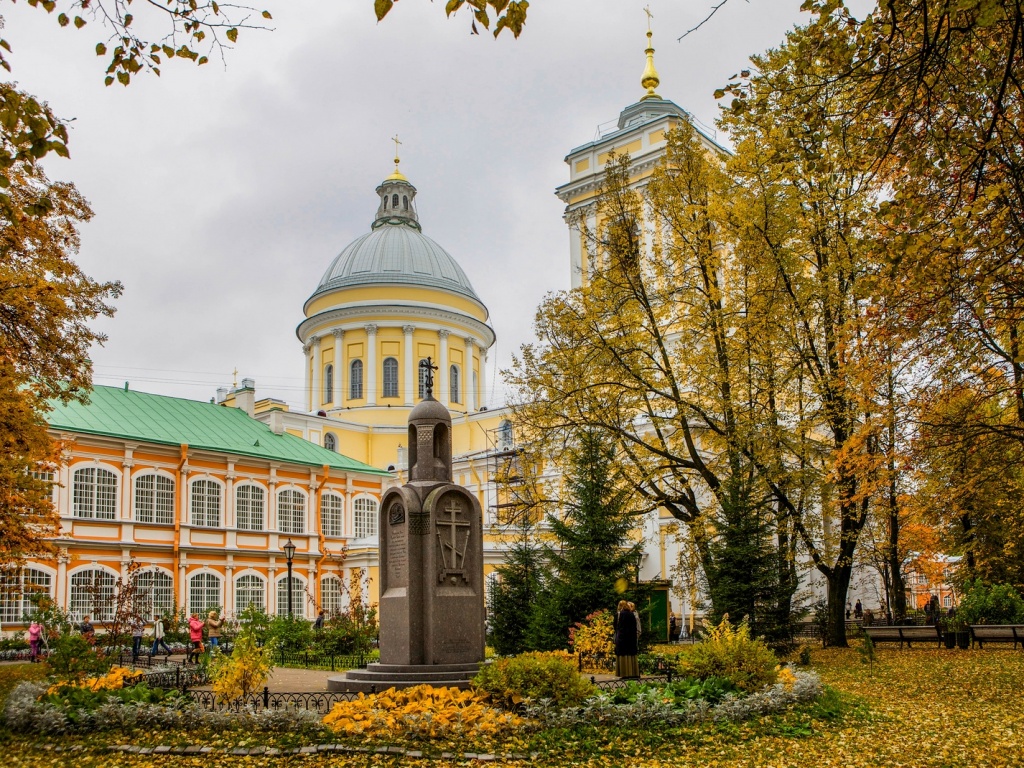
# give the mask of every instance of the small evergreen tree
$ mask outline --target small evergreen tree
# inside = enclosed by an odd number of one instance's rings
[[[636,527],[629,490],[619,482],[615,464],[615,449],[608,439],[593,431],[584,431],[569,451],[566,484],[568,492],[563,517],[548,515],[548,522],[557,545],[545,547],[550,574],[533,613],[530,629],[530,641],[539,649],[567,648],[569,638],[569,628],[599,609],[613,609],[620,598],[635,599],[636,595],[622,594],[616,583],[628,583],[633,577],[641,546],[629,537]]]
[[[504,564],[495,570],[500,575],[489,592],[488,613],[489,624],[488,642],[499,655],[513,655],[521,653],[534,647],[527,640],[531,619],[541,592],[544,566],[542,553],[535,539],[534,526],[529,514],[522,514],[517,522],[513,541],[506,555]]]

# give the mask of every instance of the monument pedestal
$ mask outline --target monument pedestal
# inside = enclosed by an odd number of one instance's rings
[[[389,688],[407,688],[419,685],[429,685],[439,687],[456,687],[462,689],[468,688],[471,680],[477,673],[480,667],[480,662],[459,664],[413,665],[371,663],[365,670],[352,670],[344,675],[328,678],[327,691],[338,692],[352,691],[359,692],[381,692]]]

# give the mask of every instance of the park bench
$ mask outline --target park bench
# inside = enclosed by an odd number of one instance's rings
[[[976,642],[980,649],[984,647],[984,643],[997,643],[1012,642],[1015,649],[1020,642],[1024,649],[1024,625],[971,625],[972,647]]]
[[[942,642],[941,631],[935,626],[902,626],[864,626],[863,630],[871,639],[873,643],[886,642],[899,642],[901,648],[906,644],[909,649],[913,642],[936,642],[941,648]]]

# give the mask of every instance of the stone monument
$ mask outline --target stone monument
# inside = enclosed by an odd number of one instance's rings
[[[379,525],[380,599],[380,662],[329,680],[328,690],[379,690],[423,684],[466,687],[485,657],[482,515],[478,498],[453,482],[451,452],[451,417],[446,407],[432,397],[434,367],[429,358],[421,362],[425,375],[425,398],[411,411],[408,421],[409,481],[402,486],[388,489],[381,500]]]

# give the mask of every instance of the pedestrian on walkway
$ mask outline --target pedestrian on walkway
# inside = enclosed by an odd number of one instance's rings
[[[42,627],[37,620],[33,620],[28,631],[28,639],[30,647],[30,659],[31,663],[35,663],[39,661],[40,647],[42,640]]]
[[[622,599],[618,604],[618,610],[614,623],[614,642],[616,657],[616,673],[620,678],[633,679],[639,678],[640,674],[637,657],[638,651],[638,627],[635,612],[630,609],[630,604]]]
[[[190,646],[186,659],[190,662],[198,663],[199,655],[204,652],[203,639],[203,631],[205,627],[205,622],[200,618],[198,613],[193,613],[190,618],[188,624],[190,635]]]
[[[132,654],[133,662],[137,661],[140,653],[145,624],[141,616],[137,615],[132,618],[131,626],[132,638],[133,642],[132,649]]]
[[[158,614],[154,614],[154,639],[151,651],[151,656],[155,656],[161,645],[169,658],[172,652],[165,640],[165,629],[162,617]]]
[[[223,620],[218,617],[217,611],[211,610],[208,614],[205,624],[211,649],[218,649],[219,642]]]

